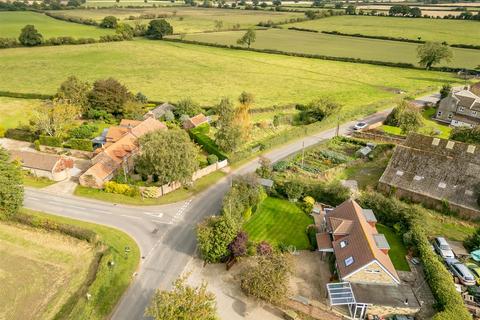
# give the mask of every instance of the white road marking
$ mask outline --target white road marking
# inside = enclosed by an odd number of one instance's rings
[[[126,218],[139,219],[143,219],[140,217],[136,216],[126,215],[122,214],[121,216],[128,217]]]

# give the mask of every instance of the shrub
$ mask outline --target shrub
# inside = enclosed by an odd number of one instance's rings
[[[244,223],[245,222],[247,222],[251,217],[252,213],[252,209],[250,206],[242,215]]]
[[[234,258],[246,255],[247,251],[248,236],[246,232],[242,231],[237,234],[237,235],[235,239],[230,243],[228,247],[231,254]]]
[[[274,164],[273,165],[273,170],[277,172],[283,172],[287,170],[289,166],[289,163],[286,161],[282,160],[280,161],[279,161]]]
[[[27,128],[16,128],[14,129],[7,129],[5,133],[5,137],[11,139],[30,142],[34,142],[37,138],[38,136],[29,129]]]
[[[139,192],[138,188],[131,186],[127,184],[122,184],[112,181],[110,181],[105,183],[104,187],[104,191],[108,193],[120,194],[128,196],[133,197],[139,194]]]
[[[62,147],[63,142],[61,138],[53,136],[50,136],[40,135],[39,140],[40,144],[42,145],[54,147]]]
[[[315,199],[320,202],[328,203],[335,206],[340,204],[349,198],[350,198],[351,194],[349,189],[341,184],[339,181],[334,181],[330,182],[322,182],[309,187],[306,193],[310,194]]]
[[[211,154],[207,156],[207,161],[209,165],[214,164],[218,162],[218,156],[214,154]]]
[[[275,255],[263,256],[259,256],[256,260],[256,265],[248,267],[244,270],[240,276],[241,280],[241,288],[247,295],[273,303],[279,303],[286,297],[288,290],[288,283],[293,267],[289,256],[284,254],[273,254]]]
[[[5,135],[5,131],[6,131],[4,127],[0,126],[0,138],[3,138]]]
[[[71,139],[69,140],[70,148],[77,150],[89,151],[89,152],[93,151],[93,146],[91,140],[87,139]]]
[[[270,255],[273,253],[273,249],[271,245],[266,241],[263,241],[258,244],[257,244],[256,248],[257,254],[262,255]]]
[[[317,228],[314,226],[309,226],[306,231],[312,249],[315,250],[318,248],[318,245],[316,240]]]
[[[17,47],[20,45],[16,38],[0,38],[0,47],[1,49],[6,48],[12,48]]]
[[[93,138],[94,133],[98,130],[98,127],[94,125],[87,124],[83,124],[79,126],[74,128],[69,131],[69,134],[71,138],[80,139],[86,139]]]
[[[217,156],[219,160],[223,160],[227,158],[226,154],[220,151],[216,143],[207,135],[210,128],[210,124],[203,124],[189,131],[190,137],[197,143],[202,146],[202,147],[207,153],[212,154]]]
[[[40,142],[39,140],[35,140],[34,142],[34,146],[35,150],[39,151],[40,149]]]

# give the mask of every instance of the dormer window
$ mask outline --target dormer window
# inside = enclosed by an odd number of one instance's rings
[[[342,240],[340,243],[340,247],[343,248],[344,248],[348,245],[348,241],[346,240]]]
[[[349,257],[344,260],[344,262],[346,267],[347,267],[353,264],[354,260],[352,256]]]
[[[461,112],[464,111],[464,107],[459,107],[459,111]]]

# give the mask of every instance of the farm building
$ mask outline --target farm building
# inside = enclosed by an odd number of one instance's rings
[[[134,156],[139,152],[138,142],[138,138],[148,133],[160,130],[166,130],[166,126],[161,122],[153,118],[148,118],[142,121],[130,120],[122,120],[119,126],[110,128],[106,137],[106,142],[103,147],[96,150],[97,154],[92,160],[92,165],[85,173],[80,176],[79,181],[81,185],[96,188],[102,188],[105,182],[109,181],[119,169],[129,172],[133,167]]]
[[[205,123],[208,123],[208,119],[204,114],[200,113],[200,114],[190,118],[183,123],[183,127],[187,130],[195,128]]]
[[[397,146],[391,159],[379,182],[379,187],[386,192],[394,192],[397,196],[410,199],[416,202],[421,202],[439,209],[444,209],[447,204],[450,209],[464,215],[478,217],[480,213],[477,201],[476,187],[480,182],[480,151],[478,146],[416,134],[409,134],[405,144]]]
[[[160,105],[151,110],[144,115],[144,119],[150,118],[159,119],[163,116],[164,116],[167,111],[172,111],[176,108],[174,106],[168,103],[164,103]]]
[[[452,91],[448,96],[441,100],[436,115],[436,119],[440,121],[448,123],[454,126],[464,126],[473,127],[480,124],[480,96],[476,95],[478,84],[470,88],[466,88],[459,91]]]
[[[69,171],[73,166],[73,160],[60,156],[48,154],[43,154],[35,152],[23,151],[12,151],[11,154],[13,159],[21,163],[23,169],[30,171],[33,176],[40,177],[45,177],[54,181],[61,181],[69,178]]]

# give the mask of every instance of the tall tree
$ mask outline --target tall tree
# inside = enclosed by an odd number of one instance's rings
[[[141,152],[139,156],[136,160],[136,168],[138,172],[144,175],[156,175],[160,184],[165,184],[175,182],[180,182],[185,184],[191,182],[193,173],[198,169],[199,148],[195,144],[191,142],[189,136],[185,131],[178,129],[173,129],[169,130],[161,130],[146,135],[140,138],[140,144]]]
[[[198,114],[203,112],[203,110],[198,103],[194,102],[193,100],[189,98],[185,98],[185,99],[180,100],[175,107],[174,112],[178,117],[182,116],[183,115],[194,116]]]
[[[155,293],[150,305],[145,311],[145,315],[151,317],[155,320],[175,320],[184,319],[207,320],[217,320],[216,305],[215,295],[207,291],[207,286],[205,282],[197,287],[186,285],[186,277],[181,277],[173,282],[173,287],[171,291],[159,290]]]
[[[254,102],[254,98],[252,94],[243,91],[239,98],[240,105],[236,110],[236,122],[240,127],[241,132],[242,136],[242,142],[248,141],[251,136],[252,125],[250,113],[250,110]]]
[[[26,46],[36,46],[42,44],[43,40],[43,36],[38,32],[34,25],[26,25],[21,31],[19,38],[19,42],[23,45]]]
[[[443,60],[450,62],[453,56],[451,49],[447,45],[436,42],[427,42],[417,47],[417,55],[419,59],[419,64],[424,67],[428,70],[434,65],[439,63]]]
[[[230,254],[228,247],[236,237],[239,230],[239,224],[232,218],[227,215],[223,215],[221,216],[208,218],[197,226],[197,236],[198,244],[202,258],[209,263],[217,263],[226,259]]]
[[[63,100],[71,104],[78,106],[82,109],[82,112],[85,111],[88,104],[88,93],[91,88],[90,84],[88,82],[84,82],[80,80],[74,76],[70,76],[61,84],[57,91],[56,96],[57,99]]]
[[[164,19],[158,19],[156,20],[151,20],[148,27],[146,34],[148,38],[153,39],[161,39],[165,36],[167,35],[171,35],[173,32],[173,27]]]
[[[450,93],[452,89],[451,85],[449,84],[444,84],[441,89],[440,92],[440,99],[442,99],[448,96]]]
[[[20,165],[11,161],[10,156],[6,150],[0,147],[0,219],[7,219],[12,217],[16,214],[23,204],[23,198],[24,192]]]
[[[133,99],[133,96],[125,86],[113,78],[109,78],[107,79],[95,81],[92,89],[88,96],[89,108],[87,117],[94,117],[95,112],[101,112],[115,116],[120,118],[123,114],[123,105],[128,101]]]
[[[235,120],[236,114],[236,109],[228,98],[224,98],[216,108],[217,112],[219,116],[218,118],[217,125],[218,129],[215,135],[215,141],[222,150],[226,152],[231,152],[237,149],[240,145],[242,141],[242,135],[241,128]]]
[[[45,102],[34,109],[31,116],[31,120],[35,129],[49,136],[54,136],[63,138],[67,135],[69,130],[73,128],[74,124],[80,113],[80,108],[77,106],[61,100],[55,100],[50,102]]]
[[[246,31],[246,32],[241,38],[237,40],[237,44],[242,45],[247,45],[248,48],[250,48],[251,44],[255,42],[256,40],[256,31],[252,28],[251,28]]]

